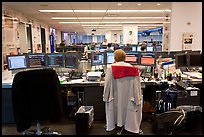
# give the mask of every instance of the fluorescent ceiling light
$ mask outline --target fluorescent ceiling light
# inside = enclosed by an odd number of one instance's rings
[[[84,26],[117,26],[118,27],[123,25],[81,25]]]
[[[125,12],[123,13],[128,12],[171,12],[171,10],[38,10],[41,12],[89,12],[87,13],[92,12]]]
[[[77,17],[79,18],[75,17],[52,17],[53,20],[60,20],[61,19],[68,20],[83,19],[165,19],[168,17],[103,17],[105,18],[101,17]],[[170,19],[170,17],[167,18]]]
[[[52,17],[52,19],[102,19],[102,17],[77,17],[79,18],[75,17]]]
[[[112,24],[128,24],[129,23],[129,24],[144,23],[171,23],[169,22],[164,22],[158,21],[154,21],[148,22],[150,21],[146,22],[142,21],[136,21],[138,22],[58,22],[61,24],[101,24],[105,23]]]
[[[38,10],[41,12],[73,12],[73,10]]]

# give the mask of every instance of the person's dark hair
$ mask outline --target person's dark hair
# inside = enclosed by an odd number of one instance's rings
[[[113,45],[110,43],[108,43],[107,47],[111,47]]]
[[[146,46],[142,46],[141,48],[141,52],[142,51],[146,50]]]

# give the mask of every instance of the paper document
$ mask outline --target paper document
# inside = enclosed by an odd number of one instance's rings
[[[200,79],[202,78],[202,73],[198,72],[182,72],[185,74],[191,77],[194,77]]]

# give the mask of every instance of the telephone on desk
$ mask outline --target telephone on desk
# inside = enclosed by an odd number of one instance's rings
[[[81,79],[83,74],[82,72],[76,72],[73,70],[72,70],[68,72],[69,74],[69,78],[72,79]]]

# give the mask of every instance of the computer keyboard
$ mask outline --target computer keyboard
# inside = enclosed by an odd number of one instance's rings
[[[178,86],[184,89],[188,88],[190,86],[188,84],[183,82],[184,81],[180,81],[176,83],[177,85]]]

